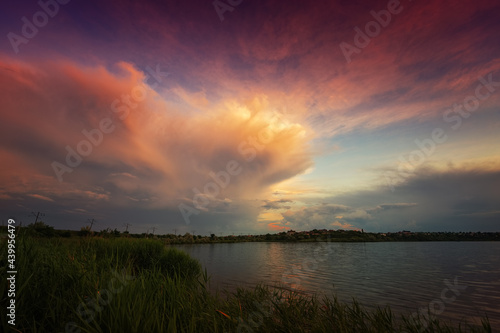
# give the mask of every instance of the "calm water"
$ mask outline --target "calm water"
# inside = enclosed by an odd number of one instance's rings
[[[390,243],[328,243],[324,242],[304,243],[258,243],[175,245],[201,262],[211,276],[212,288],[233,290],[237,286],[252,286],[259,282],[270,285],[280,283],[305,292],[331,295],[335,293],[341,300],[349,301],[354,297],[367,307],[390,305],[395,312],[411,313],[422,307],[427,308],[431,302],[438,312],[443,305],[442,319],[466,318],[471,321],[487,314],[494,330],[500,330],[500,242],[412,242]],[[456,294],[445,288],[455,285]]]

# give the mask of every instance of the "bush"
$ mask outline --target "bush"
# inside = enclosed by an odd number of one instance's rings
[[[53,237],[57,234],[53,227],[50,226],[41,221],[39,222],[33,223],[27,226],[27,234],[28,234],[35,237],[49,237],[47,238]]]
[[[202,269],[200,263],[196,260],[192,258],[186,253],[174,248],[171,248],[163,252],[158,261],[158,266],[165,275],[172,276],[178,276],[184,279],[189,278],[196,278],[201,275]]]

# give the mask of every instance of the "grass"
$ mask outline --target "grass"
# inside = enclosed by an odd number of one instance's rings
[[[61,238],[41,239],[18,235],[16,242],[16,323],[15,331],[7,322],[8,318],[3,314],[1,321],[4,331],[31,332],[492,332],[486,318],[480,325],[446,323],[436,320],[428,320],[421,315],[416,318],[408,316],[396,317],[389,308],[378,308],[372,311],[365,310],[355,299],[351,304],[341,302],[335,297],[311,297],[281,288],[259,285],[252,289],[239,288],[235,293],[213,294],[208,291],[209,278],[198,262],[183,252],[172,248],[166,248],[161,241],[140,239],[107,239],[83,238],[78,240]],[[7,243],[2,239],[0,247],[0,270],[5,277],[7,262]],[[7,305],[7,281],[4,277],[0,282],[1,305],[4,310]]]

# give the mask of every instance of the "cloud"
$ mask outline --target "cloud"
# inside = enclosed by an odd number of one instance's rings
[[[278,200],[264,200],[264,205],[260,206],[263,208],[267,210],[287,209],[289,209],[292,207],[288,205],[283,205],[281,204],[287,203],[291,203],[294,201],[287,199],[280,199]]]
[[[193,220],[194,225],[203,219],[210,228],[230,229],[232,225],[252,229],[281,218],[282,209],[290,211],[283,223],[313,225],[346,223],[376,230],[398,230],[412,224],[412,229],[492,227],[498,210],[491,187],[497,181],[484,167],[473,171],[489,180],[474,185],[472,169],[422,169],[398,183],[395,194],[370,182],[365,170],[394,156],[409,142],[443,125],[443,112],[473,93],[479,77],[492,73],[497,82],[500,76],[499,20],[492,14],[500,10],[498,1],[445,1],[402,2],[403,9],[348,65],[339,47],[340,42],[353,43],[354,27],[362,27],[387,3],[331,1],[318,1],[314,5],[301,1],[245,2],[220,22],[210,2],[202,6],[192,2],[124,2],[99,3],[83,2],[68,6],[27,45],[20,45],[21,52],[16,59],[4,55],[13,52],[8,42],[0,45],[0,90],[4,98],[0,114],[0,194],[2,209],[44,207],[75,212],[74,207],[117,221],[129,216],[152,223],[171,223],[180,219],[177,204],[193,205],[193,196],[210,201]],[[500,94],[496,90],[458,132],[448,131],[449,140],[438,148],[429,163],[446,164],[447,155],[457,159],[493,157],[498,136],[497,110]],[[94,130],[108,117],[113,127],[72,172],[65,173],[60,184],[50,163],[56,161],[66,165],[66,146],[76,150],[92,131],[94,140],[100,141]],[[19,20],[27,11],[21,2],[13,6],[3,26],[20,28]],[[147,69],[158,64],[170,74],[157,83]],[[270,187],[294,202],[256,200],[270,197]],[[241,169],[226,181],[228,163],[235,161]],[[146,95],[139,101],[125,99],[142,92]],[[346,189],[370,188],[333,196]]]
[[[212,104],[179,87],[174,91],[183,99],[175,104],[164,99],[148,85],[153,83],[152,78],[127,63],[120,63],[111,71],[101,66],[87,67],[67,61],[28,64],[3,57],[1,65],[13,71],[0,71],[0,89],[10,97],[0,111],[3,120],[0,126],[0,157],[9,164],[0,177],[4,185],[3,196],[21,195],[27,191],[37,192],[37,198],[55,198],[61,203],[76,198],[90,200],[105,200],[114,205],[144,205],[155,208],[174,207],[182,200],[194,198],[196,188],[222,207],[227,207],[233,198],[253,197],[271,185],[305,172],[313,164],[308,146],[309,137],[305,128],[271,109],[266,96],[261,95],[245,100],[234,99]],[[78,166],[63,174],[63,183],[58,182],[51,164],[55,161],[67,166],[68,149],[75,151],[91,150]],[[111,133],[98,132],[104,118],[115,128]],[[219,194],[206,194],[207,184],[219,184]],[[178,103],[187,105],[192,111],[184,113]],[[204,108],[200,114],[194,107]],[[89,146],[88,142],[99,142]],[[81,146],[84,140],[88,146]]]
[[[456,96],[466,96],[479,76],[500,69],[497,55],[500,49],[494,32],[500,27],[497,19],[489,13],[498,11],[498,3],[466,1],[458,6],[451,1],[402,3],[403,11],[392,17],[390,24],[359,54],[354,55],[352,63],[348,65],[339,47],[340,42],[353,43],[356,26],[362,27],[373,18],[369,12],[382,10],[386,3],[347,3],[340,1],[320,1],[312,5],[299,1],[288,1],[285,7],[281,1],[269,1],[265,4],[249,3],[228,15],[225,21],[235,25],[237,29],[228,29],[218,21],[212,6],[199,6],[188,2],[173,6],[167,3],[145,3],[139,6],[130,1],[127,6],[117,2],[101,6],[99,13],[82,14],[93,10],[92,5],[81,5],[83,10],[72,14],[68,33],[54,32],[54,39],[69,41],[78,38],[81,43],[73,56],[94,58],[96,53],[110,61],[121,61],[124,53],[142,68],[160,61],[169,62],[172,79],[163,87],[169,97],[195,101],[197,106],[238,96],[252,97],[264,93],[281,107],[287,101],[290,113],[300,118],[302,126],[311,125],[319,136],[329,137],[359,129],[374,129],[414,119],[439,117],[442,110],[456,102]],[[433,56],[429,58],[428,48],[435,50]],[[495,96],[488,103],[495,104],[499,97]],[[98,21],[108,17],[105,23]],[[134,11],[126,10],[133,5]]]
[[[27,194],[28,196],[42,200],[53,202],[54,202],[54,200],[46,196],[35,194]]]
[[[498,213],[500,209],[500,204],[498,200],[498,189],[500,185],[500,165],[488,163],[484,164],[466,164],[438,169],[427,167],[418,169],[392,192],[390,188],[386,186],[377,187],[370,190],[355,191],[321,199],[324,201],[344,205],[349,208],[349,212],[339,212],[345,219],[350,212],[354,212],[350,217],[356,226],[373,231],[396,231],[404,229],[411,225],[411,229],[415,231],[469,231],[480,230],[497,231],[499,227],[498,220]],[[310,216],[310,213],[303,217]]]
[[[413,207],[419,205],[416,203],[394,203],[392,204],[382,204],[377,206],[373,211],[381,211],[395,209],[405,209],[403,208]]]
[[[324,204],[315,205],[304,207],[298,210],[289,210],[281,214],[283,218],[280,224],[295,230],[328,229],[333,227],[352,228],[356,228],[352,223],[365,220],[370,219],[370,215],[365,211],[361,209],[357,209],[343,205],[322,203]]]

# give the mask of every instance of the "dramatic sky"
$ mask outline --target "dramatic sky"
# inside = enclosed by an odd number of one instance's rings
[[[500,4],[497,0],[307,1],[244,0],[136,1],[21,0],[0,3],[0,208],[2,223],[12,216],[26,224],[34,222],[31,212],[44,212],[43,221],[57,228],[80,229],[93,217],[97,222],[92,229],[123,228],[127,222],[131,232],[179,233],[216,234],[264,233],[287,230],[332,229],[363,229],[367,231],[500,231]]]

